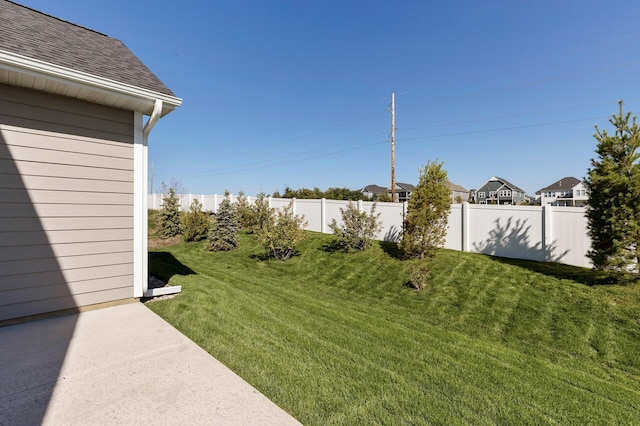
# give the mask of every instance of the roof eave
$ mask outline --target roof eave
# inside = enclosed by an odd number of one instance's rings
[[[4,50],[0,50],[0,82],[40,90],[124,109],[129,109],[139,111],[146,115],[152,114],[156,100],[161,100],[163,104],[162,116],[166,115],[182,104],[182,99],[169,95],[119,82],[46,62],[31,58]]]

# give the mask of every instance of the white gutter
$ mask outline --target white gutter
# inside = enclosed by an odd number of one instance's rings
[[[163,105],[163,101],[156,98],[153,111],[149,119],[143,129],[144,145],[147,146],[148,137],[153,128],[160,118],[161,116]],[[148,282],[145,282],[144,293],[143,292],[144,297],[154,297],[164,295],[179,293],[181,292],[181,286],[167,286],[159,288],[148,289]],[[144,214],[146,214],[147,208],[146,196],[145,194],[144,207]]]
[[[144,103],[145,107],[144,114],[150,114],[155,105],[155,100],[161,100],[165,109],[160,116],[164,116],[182,104],[182,100],[176,97],[151,90],[138,87],[106,78],[39,60],[4,50],[0,50],[0,68],[37,78],[42,78],[56,83],[68,85],[83,90],[95,91],[107,95],[115,95],[133,102]]]

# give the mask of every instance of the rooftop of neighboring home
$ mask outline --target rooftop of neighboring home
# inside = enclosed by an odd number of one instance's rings
[[[537,191],[534,193],[538,195],[544,192],[566,191],[569,190],[577,185],[582,182],[582,181],[574,177],[565,177],[548,186]]]
[[[495,176],[492,176],[483,186],[489,183],[490,182],[499,182],[505,185],[511,189],[511,190],[515,190],[520,192],[525,193],[525,191],[519,187],[515,185],[503,178]]]

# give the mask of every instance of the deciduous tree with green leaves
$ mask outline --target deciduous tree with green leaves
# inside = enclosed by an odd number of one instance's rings
[[[376,206],[375,202],[371,207],[370,212],[364,211],[359,211],[356,205],[350,201],[345,209],[340,208],[342,222],[339,226],[337,221],[334,218],[329,225],[330,228],[336,237],[336,246],[344,251],[361,250],[365,250],[373,245],[373,240],[382,227],[379,219],[381,214],[375,212]]]
[[[272,257],[284,261],[290,258],[295,252],[297,245],[305,239],[304,228],[307,224],[303,216],[295,215],[293,211],[293,200],[287,206],[280,210],[276,211],[269,209],[269,215],[262,227],[257,232],[257,237],[259,242],[263,246],[268,257]]]
[[[445,241],[448,218],[451,206],[451,190],[448,184],[448,178],[442,162],[429,162],[420,171],[419,183],[412,192],[408,202],[408,213],[404,222],[403,236],[399,246],[407,257],[424,258],[433,258]]]
[[[636,117],[623,112],[623,102],[619,100],[619,113],[609,120],[615,129],[614,134],[609,134],[606,129],[600,129],[596,126],[594,137],[598,141],[596,149],[597,158],[591,160],[591,167],[585,180],[589,193],[587,209],[588,229],[592,244],[587,256],[591,259],[595,268],[621,274],[638,273],[638,247],[640,243],[640,166],[639,162],[640,128],[636,122]]]

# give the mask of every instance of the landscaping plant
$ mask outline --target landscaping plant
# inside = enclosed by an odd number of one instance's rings
[[[598,142],[596,150],[598,157],[592,160],[592,165],[585,180],[589,193],[587,209],[588,228],[592,243],[591,248],[587,255],[592,261],[595,268],[624,275],[629,273],[638,274],[640,235],[640,169],[638,148],[640,148],[640,127],[636,122],[636,117],[631,118],[631,112],[623,113],[622,101],[619,101],[619,114],[613,116],[609,121],[615,128],[615,133],[611,136],[605,129],[601,130],[596,126],[595,138]]]
[[[196,199],[194,199],[191,204],[188,211],[182,215],[182,235],[185,242],[202,240],[207,237],[210,222],[208,213],[202,211],[202,204]]]
[[[408,202],[408,213],[404,223],[403,237],[400,246],[407,257],[426,258],[432,258],[445,241],[449,213],[451,208],[451,190],[449,186],[447,173],[443,168],[443,163],[429,161],[425,167],[421,168],[419,182],[413,191]]]
[[[293,213],[293,200],[284,208],[275,212],[272,208],[262,227],[258,230],[257,235],[259,242],[263,246],[268,257],[273,257],[283,261],[288,259],[293,255],[298,244],[305,239],[304,227],[308,224],[304,220],[304,216],[298,216]]]
[[[229,192],[225,190],[225,198],[220,204],[214,221],[208,234],[209,244],[209,250],[214,251],[226,251],[233,250],[238,247],[239,243],[237,234],[239,229],[239,224],[235,207],[231,202]]]
[[[169,188],[167,197],[163,198],[163,202],[160,214],[159,225],[159,229],[158,233],[161,238],[171,238],[180,234],[181,230],[181,215],[179,199],[173,188]]]
[[[345,251],[358,250],[364,250],[371,247],[375,237],[382,227],[379,219],[380,213],[375,213],[376,206],[375,202],[371,207],[370,212],[364,211],[359,211],[355,204],[350,201],[346,208],[340,208],[342,222],[340,226],[334,218],[329,226],[336,237],[335,245],[339,248]]]
[[[250,229],[254,226],[255,218],[254,210],[248,200],[244,193],[245,192],[240,191],[235,202],[235,206],[237,213],[239,224],[241,229]]]

